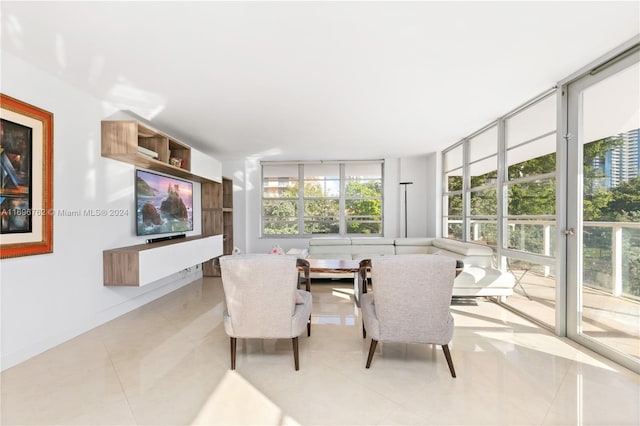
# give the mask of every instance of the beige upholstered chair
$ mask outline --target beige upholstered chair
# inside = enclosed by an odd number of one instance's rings
[[[456,377],[448,345],[453,335],[454,321],[450,311],[453,283],[456,271],[456,259],[445,256],[422,254],[371,258],[371,279],[374,291],[362,295],[361,308],[365,330],[372,337],[366,368],[369,368],[378,342],[425,343],[442,345],[443,350],[452,376]]]
[[[297,290],[298,282],[298,260],[293,256],[264,254],[228,255],[220,258],[221,272],[226,304],[224,319],[225,332],[230,336],[231,362],[231,369],[235,370],[236,338],[261,338],[265,339],[292,338],[295,368],[299,371],[298,337],[307,325],[307,334],[310,335],[310,320],[312,301],[309,285],[307,280],[307,291]],[[308,269],[305,271],[308,277]]]

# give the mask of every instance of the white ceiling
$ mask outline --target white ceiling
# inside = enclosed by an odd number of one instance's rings
[[[365,159],[419,155],[444,148],[538,94],[601,55],[640,33],[639,2],[233,2],[42,2],[44,3],[1,1],[2,48],[119,108],[130,110],[154,122],[158,127],[223,160],[251,156],[272,160],[339,159]]]

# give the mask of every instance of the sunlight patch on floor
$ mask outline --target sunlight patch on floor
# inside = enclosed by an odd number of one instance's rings
[[[270,400],[262,393],[236,372],[229,370],[206,402],[191,424],[192,425],[286,425],[290,426],[299,425],[296,421],[283,413],[281,409]]]

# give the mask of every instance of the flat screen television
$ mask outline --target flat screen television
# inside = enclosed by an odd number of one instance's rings
[[[135,194],[136,206],[136,227],[138,236],[179,232],[193,231],[193,186],[191,182],[143,170],[137,169],[136,174]]]

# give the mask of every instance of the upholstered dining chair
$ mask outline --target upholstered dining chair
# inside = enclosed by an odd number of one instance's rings
[[[263,254],[226,255],[220,258],[221,273],[226,305],[224,316],[225,331],[230,337],[231,369],[235,371],[236,357],[236,338],[257,338],[268,339],[291,338],[293,347],[295,370],[299,370],[298,337],[307,327],[307,336],[311,333],[310,319],[312,304],[312,297],[310,291],[298,290],[298,261],[295,256]]]
[[[441,345],[452,377],[456,376],[448,344],[453,339],[454,321],[450,311],[453,284],[456,272],[456,260],[447,256],[423,254],[409,254],[394,256],[376,257],[371,259],[371,278],[374,285],[373,291],[362,295],[361,306],[364,328],[372,339],[366,365],[369,369],[378,342],[424,343]]]

